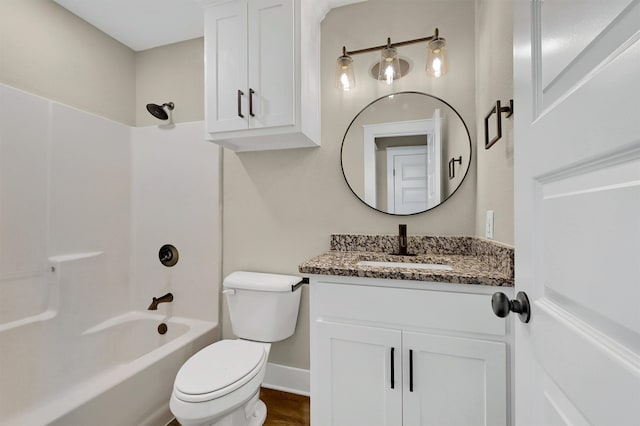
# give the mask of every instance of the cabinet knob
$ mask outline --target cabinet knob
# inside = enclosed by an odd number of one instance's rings
[[[508,316],[510,312],[518,313],[520,320],[524,323],[529,323],[531,312],[529,300],[525,292],[517,292],[516,299],[510,300],[507,295],[501,292],[497,292],[492,295],[491,303],[494,314],[499,317],[503,318]]]

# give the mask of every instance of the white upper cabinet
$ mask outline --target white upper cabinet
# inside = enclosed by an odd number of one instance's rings
[[[205,10],[205,44],[206,126],[209,140],[235,151],[254,151],[318,146],[320,142],[320,72],[319,49],[321,12],[312,7],[311,0],[233,0],[226,2],[209,4]]]

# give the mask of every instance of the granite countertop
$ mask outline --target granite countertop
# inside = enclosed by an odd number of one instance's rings
[[[397,251],[397,236],[383,235],[367,235],[335,234],[331,236],[331,250],[302,263],[298,268],[301,273],[312,274],[423,281],[471,284],[512,287],[514,283],[514,273],[513,269],[514,251],[510,246],[475,237],[453,237],[409,236],[408,241],[408,251],[416,256],[401,256],[388,254]],[[374,261],[441,264],[451,265],[452,270],[434,270],[398,267],[359,266],[358,261]]]

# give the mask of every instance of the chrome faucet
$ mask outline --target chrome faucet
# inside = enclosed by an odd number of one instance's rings
[[[407,235],[407,225],[405,224],[400,224],[399,227],[399,234],[398,238],[399,246],[398,254],[401,255],[407,255],[408,244]]]
[[[153,297],[152,303],[149,305],[148,310],[157,310],[157,308],[158,304],[171,302],[173,301],[173,297],[172,293],[168,293],[163,296],[159,297],[160,298]]]

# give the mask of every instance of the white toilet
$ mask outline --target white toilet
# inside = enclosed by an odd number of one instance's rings
[[[170,409],[182,426],[262,426],[266,417],[266,406],[259,398],[259,392],[264,376],[271,343],[285,339],[294,333],[300,301],[300,290],[293,291],[292,286],[301,281],[301,277],[238,271],[227,276],[223,283],[223,292],[227,297],[233,332],[239,340],[223,340],[208,346],[192,356],[180,369],[176,377],[170,403]]]

